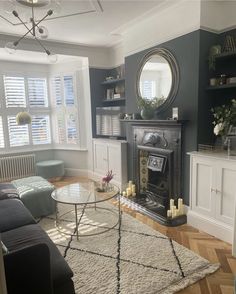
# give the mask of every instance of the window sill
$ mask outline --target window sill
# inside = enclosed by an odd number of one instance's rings
[[[0,156],[15,154],[20,154],[31,153],[43,151],[52,151],[57,150],[70,151],[74,151],[87,152],[88,150],[84,148],[79,148],[73,147],[67,148],[69,147],[50,147],[52,146],[48,147],[43,148],[43,147],[31,149],[21,149],[23,150],[18,149],[4,150],[0,151]]]

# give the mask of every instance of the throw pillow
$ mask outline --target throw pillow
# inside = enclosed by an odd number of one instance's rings
[[[2,200],[12,198],[19,198],[19,196],[17,190],[14,185],[13,185],[9,183],[0,183],[0,200]]]

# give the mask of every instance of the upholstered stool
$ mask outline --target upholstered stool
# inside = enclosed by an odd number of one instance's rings
[[[36,167],[37,175],[42,177],[46,179],[55,180],[60,180],[64,175],[64,162],[61,160],[50,160],[46,161],[36,162]]]
[[[46,180],[41,177],[37,176],[33,176],[12,181],[11,183],[16,187],[19,194],[21,200],[34,217],[36,218],[44,216],[49,215],[55,212],[55,201],[52,199],[51,194],[55,187],[50,183]]]

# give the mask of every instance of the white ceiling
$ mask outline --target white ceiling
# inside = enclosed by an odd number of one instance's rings
[[[51,17],[55,17],[79,12],[94,11],[90,13],[52,20],[45,21],[41,24],[48,28],[49,32],[49,40],[78,44],[84,44],[92,46],[104,46],[109,47],[121,41],[121,35],[127,27],[139,20],[147,14],[169,0],[100,0],[103,10],[101,11],[98,0],[77,0],[71,1],[65,0],[61,0],[61,11]],[[3,19],[0,18],[0,33],[14,35],[22,35],[27,31],[23,25],[12,25]],[[14,23],[20,22],[11,14],[4,11],[6,7],[11,11],[8,0],[0,0],[0,15],[1,15]],[[14,8],[24,20],[29,19],[30,15],[30,10],[18,4]],[[38,18],[42,17],[49,8],[47,6],[46,9],[37,9],[35,13]]]

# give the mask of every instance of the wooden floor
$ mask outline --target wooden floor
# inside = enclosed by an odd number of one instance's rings
[[[182,294],[230,294],[234,293],[234,274],[236,277],[236,258],[232,257],[231,252],[231,245],[227,243],[215,238],[188,225],[184,225],[174,228],[170,228],[163,226],[152,220],[148,217],[134,211],[123,206],[122,209],[134,217],[158,231],[169,237],[203,257],[214,263],[220,263],[221,267],[215,274],[210,275],[199,282],[177,293]],[[65,178],[59,182],[54,182],[54,186],[60,187],[72,183],[85,180],[77,177],[71,177],[69,178]]]

